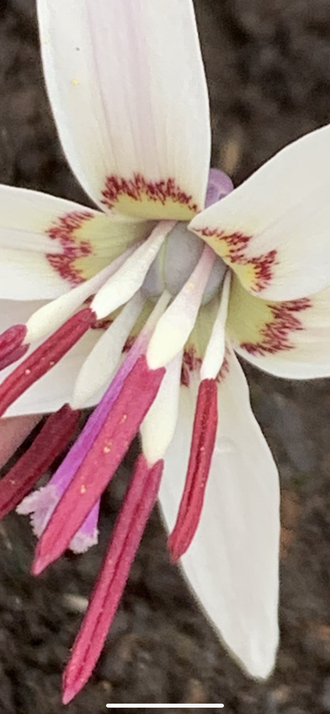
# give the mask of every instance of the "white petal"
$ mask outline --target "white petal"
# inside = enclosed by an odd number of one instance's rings
[[[330,376],[330,287],[310,297],[286,302],[271,302],[249,295],[236,279],[231,290],[227,328],[236,351],[247,360],[261,369],[277,376],[292,379],[305,379]]]
[[[155,218],[188,218],[204,205],[210,153],[210,135],[207,90],[191,0],[170,3],[166,0],[92,0],[37,0],[42,52],[48,91],[63,147],[73,170],[85,189],[95,202],[124,214]]]
[[[39,299],[50,298],[61,294],[69,289],[69,284],[56,272],[47,259],[46,254],[56,255],[61,253],[61,247],[52,240],[47,233],[53,222],[60,216],[77,209],[77,205],[51,196],[28,190],[0,185],[0,298],[5,299]]]
[[[277,610],[278,602],[279,491],[277,470],[268,447],[251,411],[246,380],[234,356],[230,355],[228,359],[229,370],[219,388],[219,420],[216,447],[213,457],[201,520],[191,546],[181,561],[186,576],[212,624],[217,628],[226,645],[250,675],[260,678],[266,677],[273,668],[278,639]],[[180,419],[176,435],[165,459],[165,472],[160,492],[161,504],[168,527],[173,527],[182,490],[190,444],[197,387],[193,384],[189,389],[182,388]]]
[[[137,241],[146,237],[151,228],[148,224],[125,222],[111,218],[99,212],[69,201],[33,191],[5,186],[0,186],[0,298],[14,300],[31,300],[56,298],[66,292],[72,287],[91,277]]]
[[[234,270],[247,290],[263,298],[273,300],[289,300],[304,297],[323,289],[330,284],[330,206],[329,202],[330,160],[330,125],[305,136],[285,148],[263,166],[237,189],[193,219],[189,227],[208,242]]]

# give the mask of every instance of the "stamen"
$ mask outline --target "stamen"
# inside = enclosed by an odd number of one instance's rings
[[[202,381],[205,379],[214,379],[218,376],[224,361],[226,346],[226,325],[228,310],[232,272],[230,270],[226,273],[223,285],[218,312],[213,325],[211,335],[205,353],[201,368],[200,375]]]
[[[126,494],[124,502],[116,523],[109,547],[96,583],[91,596],[89,605],[82,626],[74,644],[70,661],[64,674],[64,684],[63,703],[66,704],[77,694],[87,681],[98,659],[111,624],[128,577],[129,571],[137,550],[150,514],[156,500],[163,468],[162,459],[150,467],[142,454],[137,461],[132,479]]]
[[[165,369],[150,370],[143,354],[136,362],[125,380],[122,389],[91,448],[65,492],[53,515],[39,543],[33,568],[33,573],[38,574],[48,565],[62,554],[113,476],[123,458],[143,419],[155,398],[165,373]]]
[[[0,370],[1,370],[13,363],[25,354],[28,349],[28,345],[23,345],[23,341],[26,335],[27,329],[25,325],[21,324],[17,324],[8,329],[0,335]]]
[[[0,519],[17,506],[31,490],[35,484],[47,470],[69,442],[76,428],[79,416],[79,411],[72,411],[69,406],[65,405],[58,412],[51,415],[46,422],[30,447],[4,477],[0,480]]]
[[[95,316],[91,308],[85,308],[77,313],[66,322],[39,347],[17,367],[3,382],[0,387],[0,416],[4,413],[9,406],[24,392],[52,368],[70,349],[83,335],[91,326],[95,320]]]
[[[214,448],[218,421],[217,400],[217,381],[208,379],[201,382],[199,389],[194,422],[191,449],[185,485],[175,526],[168,540],[168,546],[174,561],[178,560],[187,550],[197,529],[203,504],[205,489]]]

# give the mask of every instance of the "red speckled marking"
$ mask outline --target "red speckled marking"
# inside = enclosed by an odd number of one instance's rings
[[[277,250],[272,250],[267,253],[260,256],[250,259],[246,259],[242,264],[252,264],[254,268],[255,274],[255,282],[253,287],[255,291],[261,291],[267,287],[270,283],[273,277],[273,268],[275,264],[276,260]]]
[[[228,235],[223,231],[216,229],[203,228],[197,232],[206,238],[214,238],[225,243],[228,249],[228,253],[224,257],[228,259],[233,265],[252,266],[254,270],[254,278],[253,289],[258,292],[266,288],[273,278],[273,270],[276,263],[277,250],[272,250],[257,257],[250,258],[245,255],[246,250],[252,236],[246,236],[240,232],[236,232]]]
[[[198,209],[197,204],[193,201],[192,196],[187,194],[178,186],[173,178],[156,182],[148,181],[139,173],[135,173],[131,179],[125,179],[116,175],[107,176],[105,188],[102,193],[103,198],[102,203],[110,209],[112,209],[122,196],[127,196],[136,201],[142,201],[146,199],[153,202],[159,202],[164,206],[168,200],[187,206],[192,212],[197,213]]]
[[[302,324],[296,313],[304,311],[312,306],[310,298],[301,298],[301,299],[289,301],[274,305],[268,304],[273,316],[273,320],[265,324],[260,332],[261,336],[261,341],[254,343],[250,342],[241,343],[239,346],[253,356],[265,356],[269,354],[275,354],[280,351],[294,349],[295,345],[290,342],[290,338],[291,334],[304,329]]]
[[[93,214],[87,211],[75,211],[60,217],[45,233],[52,239],[59,242],[64,253],[58,255],[50,254],[46,254],[46,257],[53,268],[59,273],[61,277],[68,281],[73,285],[77,285],[84,282],[85,278],[75,264],[77,259],[90,255],[93,251],[92,247],[89,241],[81,241],[75,234],[82,226],[87,221],[93,218]]]

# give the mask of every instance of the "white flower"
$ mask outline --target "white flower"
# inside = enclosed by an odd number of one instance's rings
[[[247,384],[233,350],[263,370],[292,379],[330,375],[330,209],[328,200],[330,127],[321,129],[288,146],[233,192],[228,176],[209,170],[210,134],[208,98],[191,0],[55,0],[38,0],[42,54],[48,91],[62,145],[73,171],[100,211],[29,190],[0,186],[0,365],[3,369],[0,390],[0,411],[5,417],[53,411],[28,451],[0,482],[0,516],[19,504],[20,513],[31,513],[35,531],[41,536],[33,572],[38,573],[68,547],[81,552],[96,541],[99,499],[140,426],[143,447],[65,676],[64,702],[69,701],[87,680],[102,647],[148,517],[158,493],[170,535],[169,546],[174,559],[180,558],[184,573],[211,622],[231,652],[251,676],[266,677],[273,668],[277,645],[279,510],[278,477],[274,461],[251,411]],[[94,414],[47,487],[27,495],[68,442],[76,428],[81,408],[97,404]],[[35,421],[20,421],[22,434]],[[11,426],[6,419],[3,434]]]

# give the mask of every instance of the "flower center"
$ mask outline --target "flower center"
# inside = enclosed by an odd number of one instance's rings
[[[187,223],[178,222],[167,237],[164,244],[150,268],[143,285],[143,290],[149,297],[158,298],[166,288],[173,297],[179,293],[200,260],[205,244],[203,240],[187,229]],[[227,267],[223,260],[217,256],[211,271],[203,297],[203,304],[209,302],[221,286]]]

